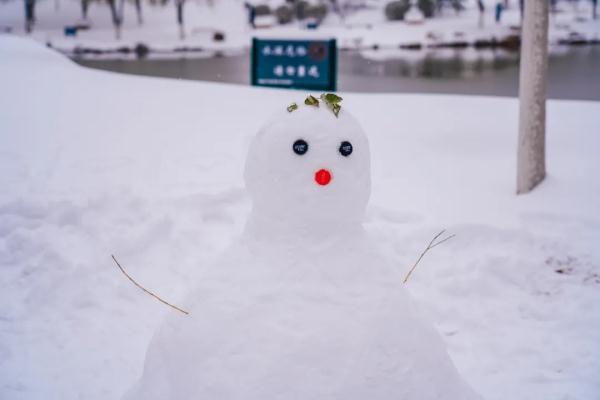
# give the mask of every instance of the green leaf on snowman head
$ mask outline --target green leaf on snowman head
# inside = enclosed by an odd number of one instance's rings
[[[335,94],[331,93],[323,93],[320,97],[332,110],[337,119],[339,113],[341,109],[341,107],[340,103],[343,99]]]
[[[318,107],[319,105],[319,100],[313,96],[311,95],[309,95],[305,100],[304,102],[305,104],[310,106],[314,106]]]
[[[340,103],[343,99],[335,94],[333,93],[324,93],[319,97],[326,103],[330,105]]]
[[[291,113],[292,112],[298,109],[298,107],[296,103],[294,103],[296,102],[292,103],[287,107],[287,111]]]
[[[341,106],[339,104],[335,103],[332,106],[332,110],[334,114],[336,117],[337,118],[339,113],[341,109]]]

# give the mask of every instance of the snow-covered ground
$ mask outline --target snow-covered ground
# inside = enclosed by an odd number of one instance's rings
[[[272,110],[303,99],[307,93],[129,76],[84,69],[34,42],[5,35],[0,40],[0,236],[0,399],[117,399],[141,372],[146,347],[163,314],[174,312],[138,290],[121,275],[109,256],[114,254],[137,280],[176,304],[200,273],[241,230],[250,207],[241,179],[249,139]],[[517,100],[504,98],[343,93],[344,103],[359,118],[371,140],[373,190],[365,227],[400,270],[407,271],[434,234],[443,228],[458,236],[428,254],[406,285],[445,338],[452,358],[464,376],[486,399],[596,399],[600,397],[600,216],[600,181],[596,176],[600,163],[600,102],[548,101],[548,179],[531,194],[515,197]]]
[[[167,51],[183,47],[199,47],[209,51],[235,51],[249,47],[251,38],[255,36],[286,38],[309,37],[336,37],[340,47],[366,49],[376,45],[379,49],[392,48],[398,53],[398,46],[420,44],[425,46],[446,43],[488,41],[494,38],[500,40],[519,32],[520,16],[516,1],[511,1],[499,24],[494,22],[494,10],[495,0],[485,0],[486,8],[482,27],[479,22],[479,14],[475,0],[465,1],[466,9],[458,15],[452,10],[446,9],[443,14],[418,25],[386,21],[383,10],[386,1],[370,2],[373,7],[347,15],[343,22],[337,15],[330,13],[318,30],[307,30],[298,22],[266,29],[250,29],[247,22],[248,18],[242,0],[206,1],[187,1],[185,8],[185,23],[186,39],[180,40],[174,5],[154,6],[144,3],[143,14],[144,25],[138,25],[133,2],[125,2],[122,38],[116,41],[109,10],[105,3],[91,2],[88,14],[92,27],[89,31],[80,31],[76,37],[64,37],[63,27],[81,22],[81,8],[79,0],[37,0],[36,11],[37,19],[32,37],[67,52],[71,52],[78,47],[105,50],[127,47],[132,49],[140,42],[154,50]],[[550,43],[576,38],[600,41],[600,21],[591,19],[590,2],[572,2],[560,1],[550,24]],[[18,34],[24,34],[24,14],[22,1],[8,1],[0,4],[0,28],[8,28]],[[216,30],[225,33],[225,41],[215,42],[212,35]],[[275,8],[284,2],[277,0],[265,1]]]

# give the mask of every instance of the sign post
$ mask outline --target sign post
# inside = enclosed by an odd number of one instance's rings
[[[308,89],[328,91],[336,91],[337,75],[337,52],[335,39],[327,40],[274,40],[253,38],[251,72],[251,81],[253,86],[263,86],[300,89]]]

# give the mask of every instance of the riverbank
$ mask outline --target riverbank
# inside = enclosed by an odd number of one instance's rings
[[[80,30],[75,37],[64,37],[64,26],[82,23],[80,16],[80,2],[71,0],[38,2],[37,22],[31,37],[49,45],[66,54],[95,57],[139,57],[206,56],[235,54],[248,49],[252,36],[288,38],[319,37],[336,38],[341,51],[358,51],[380,50],[388,57],[394,57],[399,52],[451,48],[487,48],[516,49],[519,43],[520,14],[516,5],[505,11],[500,24],[493,21],[493,0],[486,1],[486,11],[481,19],[474,1],[466,2],[467,8],[459,14],[447,9],[442,15],[419,24],[386,21],[381,6],[363,10],[350,15],[342,21],[335,15],[328,16],[318,30],[308,30],[297,24],[277,25],[267,29],[251,29],[247,24],[247,16],[241,1],[215,2],[211,8],[206,2],[186,4],[185,38],[181,39],[173,7],[147,6],[143,11],[143,24],[138,24],[133,4],[126,1],[120,40],[116,40],[107,5],[92,2],[88,11],[90,30]],[[574,6],[559,1],[557,12],[552,14],[550,26],[550,43],[558,45],[600,44],[600,23],[591,19],[591,13],[587,3]],[[23,36],[22,5],[16,1],[0,5],[0,27]]]
[[[0,156],[0,373],[0,398],[23,400],[62,399],[117,400],[141,371],[145,350],[163,314],[172,311],[137,289],[118,271],[109,255],[114,253],[134,278],[175,304],[243,227],[250,206],[241,177],[249,139],[273,110],[304,99],[302,92],[121,75],[81,68],[60,55],[29,40],[0,35]],[[371,144],[373,189],[365,227],[382,251],[403,272],[413,263],[432,236],[443,228],[457,236],[425,257],[407,285],[426,317],[434,322],[462,374],[487,400],[592,399],[600,397],[600,347],[596,336],[600,326],[600,263],[598,206],[600,202],[599,149],[600,102],[548,101],[547,160],[549,175],[540,187],[526,196],[515,196],[516,137],[518,104],[515,99],[485,97],[342,93],[344,110],[351,110],[365,128]]]
[[[449,49],[437,49],[433,51],[407,52],[390,58],[380,51],[362,52],[340,52],[338,56],[338,90],[348,92],[387,93],[423,93],[477,95],[518,97],[519,53],[501,50]],[[137,75],[238,84],[246,86],[250,85],[250,56],[248,52],[239,54],[230,54],[225,57],[173,57],[117,59],[110,57],[73,57],[75,61],[81,65],[97,69]],[[550,99],[600,100],[600,79],[596,78],[600,67],[600,46],[561,47],[552,52],[549,58],[548,85],[547,92]]]

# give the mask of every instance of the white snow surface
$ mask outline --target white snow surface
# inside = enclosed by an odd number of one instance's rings
[[[370,195],[370,154],[368,140],[360,125],[350,113],[342,109],[336,118],[333,113],[322,101],[320,106],[307,106],[298,101],[301,106],[291,113],[281,107],[263,125],[251,143],[245,166],[245,186],[251,194],[254,211],[252,215],[259,230],[265,230],[264,226],[283,225],[288,229],[292,226],[301,230],[317,230],[335,225],[347,226],[363,221],[365,209]],[[291,149],[297,140],[302,140],[308,145],[308,151],[300,156]],[[318,171],[327,171],[332,180],[324,185],[317,184],[316,177]],[[342,142],[349,142],[353,150],[349,156],[342,156],[339,150]]]
[[[284,108],[292,101],[301,102],[307,93],[129,76],[84,69],[32,41],[4,35],[0,39],[0,301],[0,399],[118,399],[142,373],[146,349],[163,316],[176,313],[138,290],[120,273],[109,256],[113,253],[138,281],[175,304],[184,304],[184,293],[201,284],[207,267],[241,232],[252,207],[242,179],[245,157],[252,137],[275,108]],[[432,320],[461,376],[486,399],[597,399],[600,395],[600,247],[600,181],[596,177],[600,164],[600,103],[575,101],[548,101],[547,156],[549,176],[531,195],[515,196],[517,104],[516,99],[456,96],[343,94],[343,109],[351,110],[369,137],[372,159],[372,193],[363,226],[378,250],[403,276],[435,233],[444,228],[457,236],[427,254],[405,286],[425,319]],[[390,329],[403,322],[390,320]]]
[[[459,376],[447,353],[442,339],[413,305],[405,289],[397,283],[403,279],[398,268],[384,261],[362,228],[363,215],[370,192],[369,148],[367,139],[357,121],[344,109],[336,116],[325,106],[303,106],[291,113],[282,108],[259,130],[250,147],[246,163],[245,183],[251,195],[253,208],[243,236],[224,252],[225,256],[200,276],[199,285],[183,303],[191,315],[188,319],[173,314],[160,326],[147,351],[143,376],[126,398],[131,399],[303,399],[432,399],[465,400],[478,398]],[[338,150],[343,142],[352,143],[353,153],[343,155]],[[304,140],[305,153],[297,154],[292,149],[298,139]],[[328,171],[333,179],[316,181],[316,171]]]

